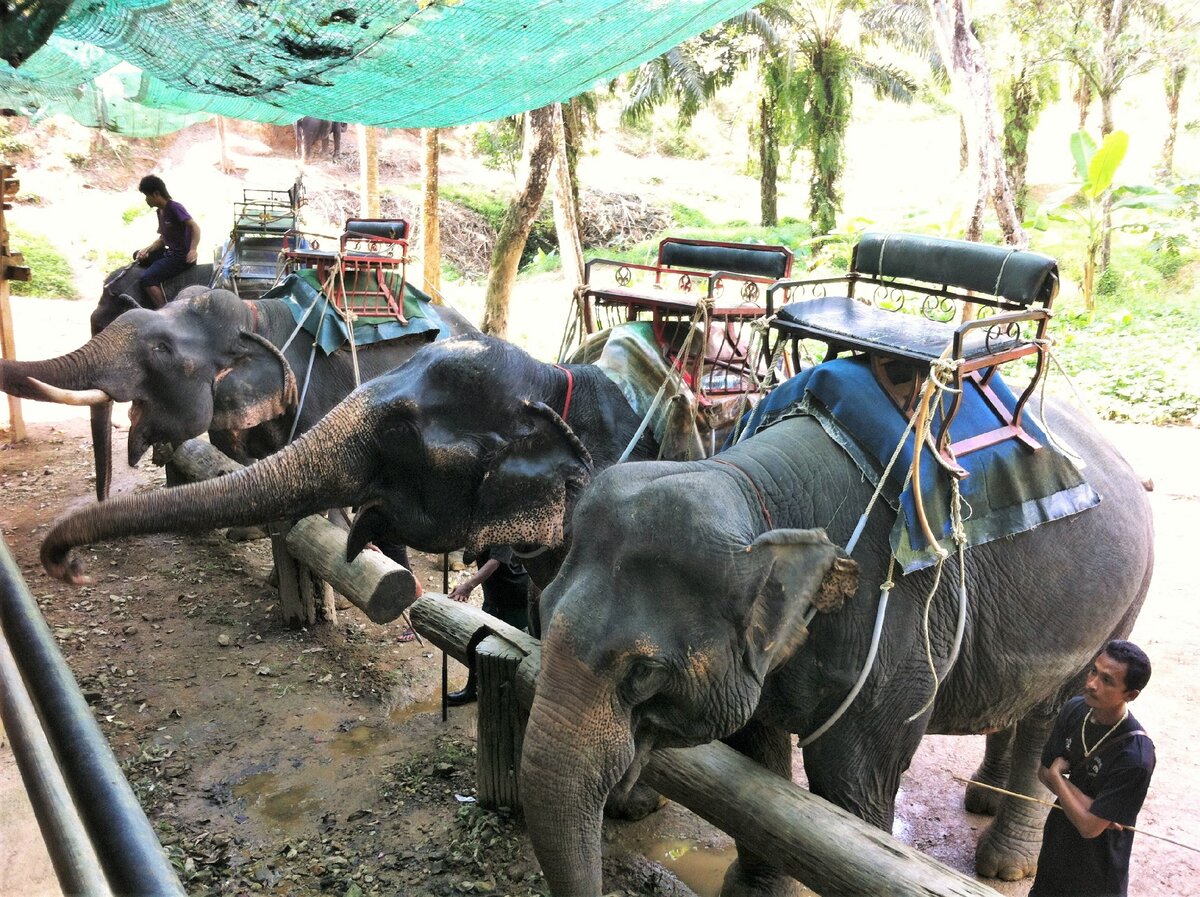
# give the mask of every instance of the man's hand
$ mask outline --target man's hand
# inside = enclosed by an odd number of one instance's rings
[[[477,583],[474,581],[475,577],[470,577],[456,585],[447,596],[452,600],[462,602],[467,602]]]
[[[197,251],[195,249],[191,249],[188,253],[186,259],[188,263],[194,263],[197,261],[198,255]]]

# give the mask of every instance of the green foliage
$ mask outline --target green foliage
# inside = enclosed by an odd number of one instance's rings
[[[12,249],[23,254],[26,266],[32,269],[32,278],[29,282],[14,281],[9,284],[12,295],[36,297],[76,299],[80,298],[75,286],[72,269],[68,259],[48,239],[28,233],[13,226],[10,230],[10,241]]]
[[[33,131],[20,131],[10,120],[0,118],[0,160],[10,163],[22,162],[33,158],[34,152]]]
[[[1096,279],[1101,249],[1106,235],[1110,230],[1125,229],[1147,230],[1150,226],[1141,220],[1106,228],[1104,209],[1106,195],[1111,192],[1111,211],[1125,209],[1162,210],[1179,206],[1179,197],[1147,186],[1122,186],[1114,189],[1115,177],[1128,149],[1129,137],[1125,131],[1115,131],[1107,135],[1098,148],[1092,136],[1081,130],[1070,137],[1070,148],[1080,182],[1049,201],[1043,216],[1052,220],[1075,224],[1084,232],[1085,240],[1081,287],[1086,307],[1090,314],[1095,308]],[[1045,220],[1035,219],[1032,226],[1044,229]]]
[[[485,191],[473,191],[452,187],[439,187],[439,197],[467,208],[483,216],[491,228],[498,233],[508,212],[509,202],[507,198],[497,193]],[[520,264],[522,268],[534,261],[540,253],[546,255],[557,252],[557,237],[550,204],[546,201],[540,210],[525,245]]]
[[[672,218],[677,226],[683,228],[709,228],[713,226],[711,220],[701,211],[684,205],[680,203],[671,203],[671,210]]]
[[[473,150],[476,156],[480,157],[486,167],[496,170],[508,170],[514,175],[522,153],[522,131],[519,117],[509,117],[481,124],[473,130],[471,137]]]
[[[122,212],[122,219],[124,223],[128,225],[139,218],[144,216],[151,211],[149,206],[142,204],[131,208]]]
[[[1126,239],[1122,245],[1114,241],[1110,280],[1111,292],[1097,292],[1094,312],[1090,314],[1076,295],[1060,296],[1049,332],[1055,343],[1054,356],[1099,417],[1155,424],[1184,424],[1195,421],[1200,412],[1200,396],[1188,373],[1195,356],[1194,335],[1200,332],[1200,294],[1164,279],[1152,263],[1154,253]],[[1197,265],[1197,253],[1182,253],[1182,266]],[[1060,375],[1052,367],[1051,384]],[[1070,391],[1062,385],[1057,388],[1058,393]]]

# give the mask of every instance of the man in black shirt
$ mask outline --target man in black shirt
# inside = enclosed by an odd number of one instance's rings
[[[465,603],[475,587],[482,584],[484,596],[482,610],[519,629],[527,629],[530,579],[529,574],[515,556],[510,546],[485,549],[474,559],[479,571],[457,585],[447,597]],[[471,667],[466,685],[462,690],[446,694],[447,704],[458,706],[477,700],[475,669]]]
[[[1057,796],[1056,811],[1047,817],[1035,881],[1028,897],[1126,897],[1129,861],[1134,833],[1124,827],[1135,825],[1155,766],[1154,744],[1127,709],[1148,681],[1151,670],[1149,660],[1140,648],[1128,641],[1112,640],[1105,645],[1089,670],[1083,695],[1066,702],[1043,751],[1039,779]]]

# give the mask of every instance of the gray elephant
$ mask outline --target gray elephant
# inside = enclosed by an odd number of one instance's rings
[[[89,404],[108,412],[113,400],[133,403],[128,444],[129,464],[136,464],[152,444],[181,442],[208,432],[213,443],[241,463],[248,464],[285,446],[293,427],[298,434],[310,428],[355,388],[354,360],[348,346],[328,355],[312,352],[313,340],[306,330],[298,330],[292,313],[282,299],[271,298],[247,302],[226,291],[193,286],[159,311],[136,308],[118,317],[80,349],[59,358],[30,362],[0,361],[0,390],[23,398]],[[363,346],[356,351],[360,378],[366,381],[400,365],[433,340],[438,330],[429,330]],[[436,310],[443,327],[454,335],[476,336],[479,330],[453,308],[441,306]],[[92,436],[96,445],[109,445],[111,426]],[[311,356],[312,372],[305,382]]]
[[[70,554],[71,547],[120,536],[167,531],[204,531],[213,527],[256,524],[350,505],[358,508],[347,543],[351,559],[368,543],[389,537],[423,551],[441,553],[465,546],[474,551],[499,544],[540,552],[525,563],[536,584],[548,583],[564,555],[568,513],[594,470],[613,464],[638,432],[640,420],[616,385],[596,365],[552,365],[539,362],[517,347],[492,337],[452,339],[431,344],[391,372],[363,384],[296,441],[242,471],[213,480],[144,495],[122,496],[69,514],[56,524],[42,546],[43,562],[52,575],[72,582],[83,579],[82,567]],[[635,460],[656,457],[658,448],[650,435],[641,435],[632,453]],[[138,432],[137,446],[156,435]]]
[[[558,575],[540,597],[544,633],[541,672],[524,742],[521,777],[526,820],[543,870],[555,897],[597,897],[601,892],[601,810],[610,794],[629,787],[655,747],[693,746],[720,738],[781,776],[791,778],[792,733],[810,734],[827,720],[849,692],[868,652],[880,587],[887,573],[893,512],[877,506],[850,560],[841,552],[872,492],[856,465],[811,416],[780,422],[711,460],[671,464],[652,462],[617,466],[598,475],[575,509],[571,527],[578,533]],[[1104,499],[1096,507],[1012,537],[969,548],[965,561],[970,609],[958,659],[934,693],[921,620],[933,569],[897,576],[877,660],[845,716],[802,751],[811,791],[890,832],[899,781],[924,734],[990,733],[978,780],[1024,794],[1041,794],[1034,770],[1058,704],[1081,688],[1085,668],[1106,639],[1128,635],[1148,589],[1153,563],[1153,522],[1141,483],[1118,453],[1075,414],[1055,408],[1049,423],[1086,460],[1088,481]],[[993,803],[977,788],[967,805],[998,814],[976,848],[977,871],[1011,880],[1033,873],[1045,810],[1016,799]],[[722,890],[724,896],[794,894],[795,887],[754,844],[741,843]],[[931,608],[929,649],[940,672],[947,667],[957,619],[957,599],[944,584]],[[827,609],[805,625],[809,606]]]
[[[332,150],[331,159],[335,160],[340,157],[342,136],[348,125],[343,122],[337,122],[306,116],[296,121],[294,125],[297,158],[304,164],[309,159],[315,146],[322,152],[327,151],[332,138]]]

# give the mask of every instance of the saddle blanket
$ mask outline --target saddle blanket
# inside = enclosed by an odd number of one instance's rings
[[[297,322],[304,321],[303,327],[317,342],[326,355],[332,354],[350,341],[348,325],[332,303],[327,304],[314,271],[304,270],[290,275],[261,297],[280,299],[287,304]],[[431,334],[430,341],[448,338],[450,333],[439,316],[429,296],[405,282],[403,312],[409,323],[403,324],[393,316],[375,317],[358,316],[354,325],[354,341],[359,346],[419,334]]]
[[[1101,501],[1070,457],[1055,447],[1035,419],[1032,399],[1022,415],[1022,428],[1042,446],[1032,451],[1012,438],[956,459],[969,475],[960,481],[967,546],[979,545],[1084,511]],[[821,363],[792,377],[765,397],[747,417],[743,438],[791,416],[811,415],[851,457],[866,477],[876,486],[908,423],[875,379],[865,359],[849,358]],[[910,432],[881,494],[898,514],[890,539],[893,553],[905,573],[935,564],[936,552],[927,544],[916,515],[912,483],[904,484],[912,465],[915,434]],[[929,526],[947,552],[956,551],[950,534],[951,479],[926,443],[921,465],[922,500]],[[962,404],[950,427],[952,443],[999,427],[999,419],[983,398],[977,385],[967,380]],[[998,373],[989,381],[993,391],[1011,413],[1017,401]],[[942,408],[937,409],[931,433],[940,430]]]

